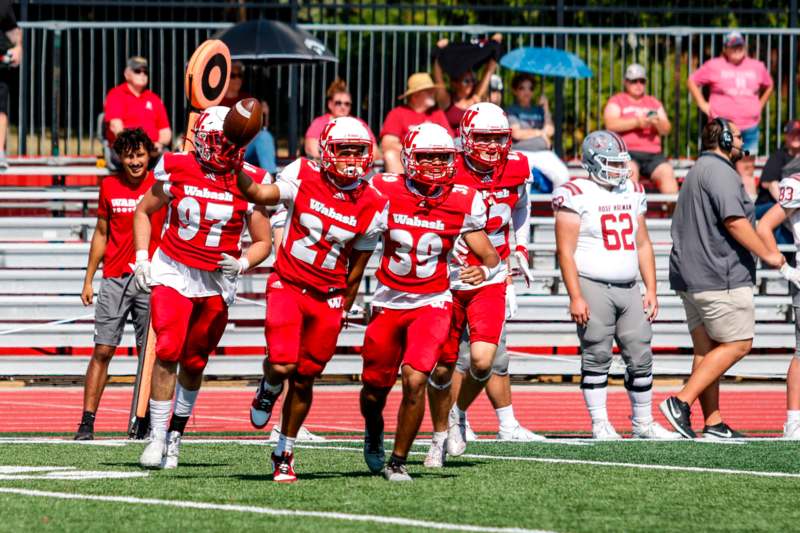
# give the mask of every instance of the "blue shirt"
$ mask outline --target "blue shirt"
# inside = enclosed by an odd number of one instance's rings
[[[266,129],[262,129],[246,148],[244,158],[246,162],[264,169],[274,176],[277,170],[275,141],[270,132]]]

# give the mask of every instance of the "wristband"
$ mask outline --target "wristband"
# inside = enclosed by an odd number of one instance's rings
[[[147,261],[149,260],[149,255],[147,250],[136,250],[135,256],[135,260],[137,263]]]
[[[241,267],[241,272],[243,273],[247,271],[250,267],[250,263],[246,256],[242,256],[239,260]]]
[[[485,280],[488,280],[490,277],[490,268],[485,265],[480,265],[479,268],[483,271],[485,278]]]

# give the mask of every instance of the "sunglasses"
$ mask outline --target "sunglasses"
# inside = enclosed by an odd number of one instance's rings
[[[133,73],[138,74],[143,74],[148,75],[149,73],[148,69],[144,68],[139,68],[137,69],[132,69]]]
[[[476,80],[472,77],[467,77],[469,78],[463,78],[460,83],[465,86],[472,85],[474,85]]]
[[[334,106],[340,106],[347,107],[351,107],[352,103],[348,101],[345,101],[335,100],[333,103]]]
[[[640,79],[628,80],[627,80],[629,83],[634,84],[640,84],[645,85],[647,81],[645,78],[638,78]]]

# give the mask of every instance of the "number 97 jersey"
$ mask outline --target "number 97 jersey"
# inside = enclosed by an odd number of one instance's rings
[[[639,270],[639,265],[636,238],[638,227],[638,217],[646,213],[647,206],[643,186],[628,180],[620,187],[608,189],[589,179],[576,179],[561,186],[553,192],[552,201],[553,210],[568,209],[580,215],[580,229],[574,258],[580,276],[600,281],[625,283],[636,280]]]

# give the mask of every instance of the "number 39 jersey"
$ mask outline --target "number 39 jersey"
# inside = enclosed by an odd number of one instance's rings
[[[227,184],[221,175],[204,171],[191,153],[167,153],[162,156],[154,170],[155,179],[163,182],[164,191],[170,198],[166,229],[160,247],[167,256],[187,266],[206,271],[216,271],[223,252],[237,258],[241,256],[241,243],[247,215],[252,212],[253,206],[240,194],[231,176]],[[243,170],[255,181],[259,183],[270,179],[266,171],[245,163]]]
[[[368,251],[373,250],[386,227],[388,200],[376,189],[369,184],[362,184],[350,190],[341,189],[323,176],[317,163],[301,157],[288,166],[278,175],[276,183],[281,191],[281,199],[287,206],[288,210],[283,241],[278,250],[275,270],[280,278],[296,286],[309,288],[325,293],[345,289],[348,269],[348,259],[353,249]]]
[[[373,177],[372,184],[389,199],[388,227],[383,236],[383,253],[379,269],[376,276],[382,286],[377,289],[373,304],[391,308],[412,308],[426,305],[429,300],[450,300],[447,261],[447,257],[453,246],[455,239],[461,234],[482,229],[486,223],[486,209],[480,194],[473,189],[463,185],[454,185],[441,198],[428,198],[413,189],[413,184],[402,175],[382,174]]]
[[[779,203],[786,211],[792,211],[789,217],[795,239],[796,245],[800,251],[800,174],[794,174],[782,179],[779,183]]]
[[[574,211],[580,216],[580,228],[575,255],[578,275],[600,281],[625,283],[635,280],[639,271],[639,264],[636,243],[636,235],[638,228],[638,216],[646,213],[647,205],[643,186],[628,180],[622,186],[610,190],[589,179],[577,179],[563,185],[553,192],[552,205],[554,211],[564,208]]]

